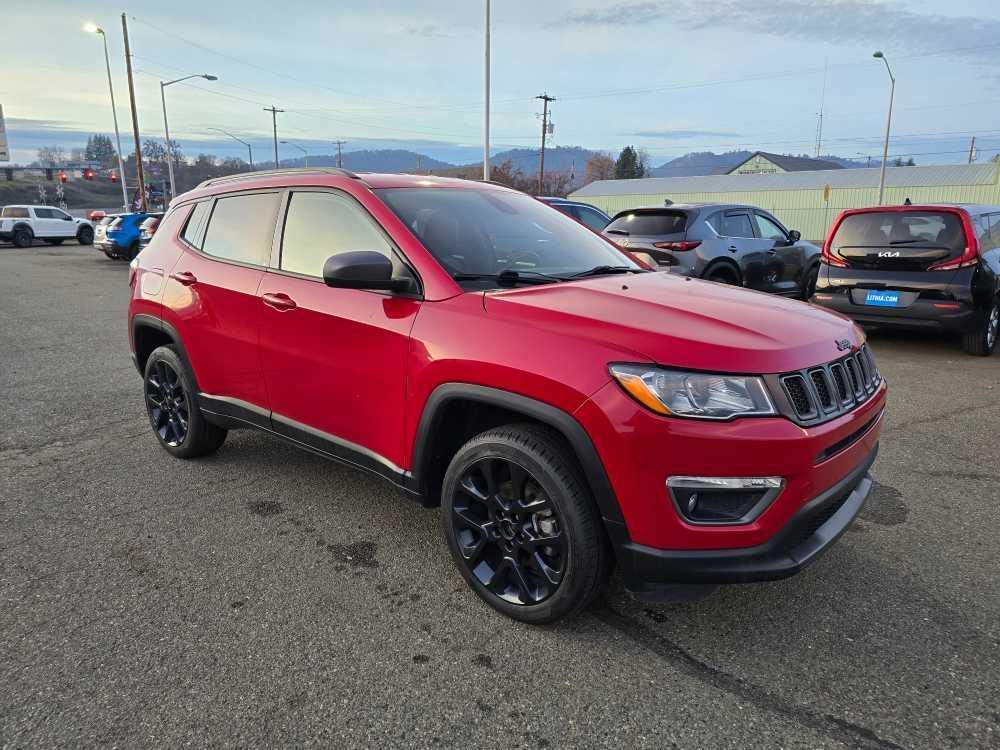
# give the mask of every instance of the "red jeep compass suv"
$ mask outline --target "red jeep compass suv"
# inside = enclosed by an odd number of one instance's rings
[[[831,544],[854,519],[869,491],[887,390],[858,327],[841,317],[799,302],[643,269],[607,240],[534,198],[496,185],[448,179],[321,170],[278,170],[211,180],[175,200],[151,243],[132,264],[129,322],[132,353],[142,375],[149,419],[161,445],[176,458],[194,458],[218,449],[230,429],[257,428],[324,456],[382,477],[426,505],[441,505],[444,532],[458,568],[471,587],[493,607],[524,622],[548,622],[582,608],[602,589],[615,562],[631,592],[655,597],[665,586],[765,580],[791,576]]]

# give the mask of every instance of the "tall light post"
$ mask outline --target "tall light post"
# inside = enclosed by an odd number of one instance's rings
[[[253,169],[252,147],[250,143],[243,140],[225,130],[218,128],[207,128],[210,130],[222,133],[246,146],[248,148],[249,164],[250,168]]]
[[[284,145],[289,145],[294,147],[301,151],[304,155],[304,164],[307,169],[308,167],[308,152],[305,148],[300,145],[296,143],[285,140],[279,142]]]
[[[161,100],[163,112],[166,142],[166,148],[171,199],[176,196],[173,162],[174,161],[172,145],[170,137],[165,99],[165,88],[170,85],[194,78],[202,78],[209,81],[215,81],[219,79],[216,76],[208,74],[193,74],[166,82],[160,81],[161,91]]]
[[[490,181],[490,95],[491,29],[491,0],[486,0],[485,15],[485,109],[484,132],[483,161],[483,181]]]
[[[880,59],[884,62],[891,81],[890,94],[882,162],[881,164],[878,205],[883,205],[885,184],[886,165],[888,153],[894,95],[895,79],[890,66],[882,51],[877,51],[873,54],[873,58]]]
[[[102,38],[103,42],[109,88],[116,139],[117,156],[119,167],[119,179],[121,184],[123,200],[123,209],[127,211],[129,203],[127,193],[125,174],[116,109],[109,58],[107,39],[105,32],[102,28],[93,23],[86,23],[82,29],[86,32],[99,34]]]

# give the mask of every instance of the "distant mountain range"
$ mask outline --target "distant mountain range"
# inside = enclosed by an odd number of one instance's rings
[[[412,151],[400,149],[380,149],[376,150],[361,150],[344,152],[342,156],[343,167],[352,171],[367,172],[408,173],[447,169],[455,166]],[[308,165],[314,167],[337,167],[337,158],[334,153],[308,156]],[[281,163],[283,167],[305,167],[305,157],[297,159],[282,159]]]

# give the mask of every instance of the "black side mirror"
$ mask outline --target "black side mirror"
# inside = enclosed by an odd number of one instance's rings
[[[374,290],[381,290],[402,293],[413,291],[413,281],[408,278],[393,278],[392,273],[393,269],[391,260],[381,253],[370,251],[351,251],[332,256],[325,262],[323,272],[324,281],[329,287]]]
[[[791,243],[798,242],[801,238],[801,233],[797,230],[789,230],[789,239]]]

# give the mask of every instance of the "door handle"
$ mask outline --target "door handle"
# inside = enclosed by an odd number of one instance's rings
[[[186,271],[182,272],[178,272],[170,274],[170,278],[185,286],[191,286],[197,282],[197,278],[193,273]]]
[[[729,251],[734,253],[738,251],[738,247],[734,245],[730,245],[728,248]]]
[[[289,311],[295,309],[297,305],[294,300],[284,293],[265,293],[262,297],[263,303],[279,311]]]
[[[777,253],[777,251],[773,249],[769,249],[771,250],[767,250],[767,254],[770,255],[776,255]]]

